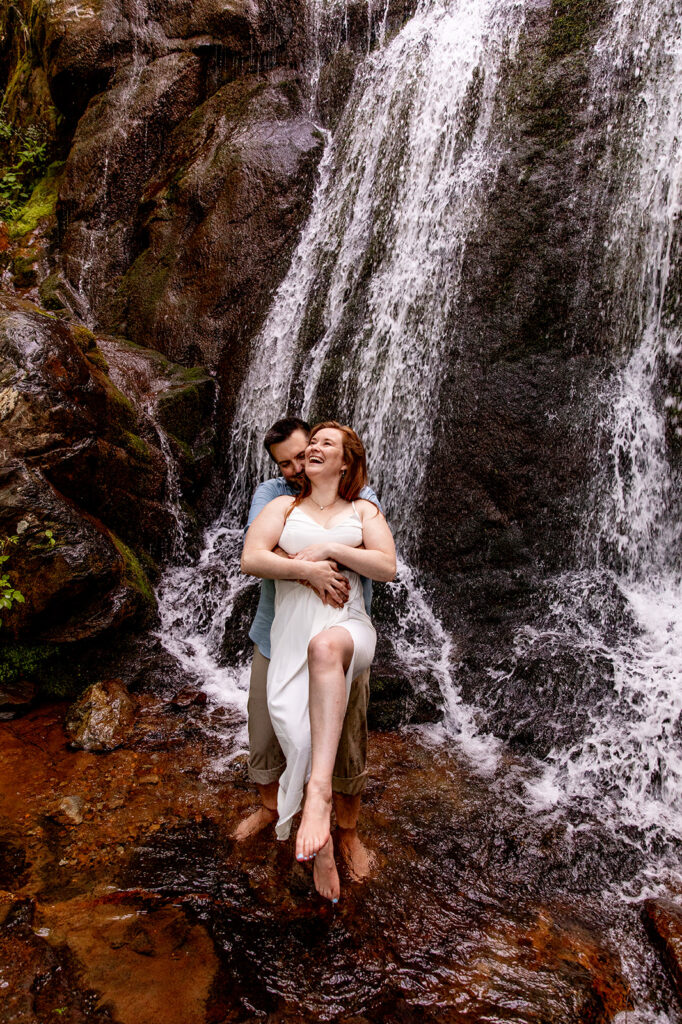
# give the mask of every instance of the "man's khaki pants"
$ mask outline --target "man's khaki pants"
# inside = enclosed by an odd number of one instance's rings
[[[250,779],[255,783],[265,785],[276,781],[283,772],[286,762],[271,723],[267,705],[267,673],[269,662],[255,644],[248,701],[248,725],[250,754],[248,763]],[[333,791],[348,796],[355,796],[362,792],[366,783],[367,717],[370,670],[368,669],[353,680],[338,748],[332,782]]]

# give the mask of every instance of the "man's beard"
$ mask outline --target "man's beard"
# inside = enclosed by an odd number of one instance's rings
[[[290,479],[289,484],[292,490],[297,493],[301,491],[305,478],[305,473],[301,471],[301,473]]]

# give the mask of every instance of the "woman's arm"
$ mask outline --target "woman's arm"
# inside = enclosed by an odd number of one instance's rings
[[[261,578],[291,580],[306,580],[321,596],[328,595],[336,601],[343,603],[347,587],[347,580],[339,571],[337,565],[329,559],[313,560],[283,558],[274,551],[278,544],[285,522],[285,514],[293,499],[283,496],[269,502],[250,526],[245,540],[241,561],[241,572]]]
[[[296,555],[293,561],[314,559],[331,559],[361,575],[376,581],[385,582],[393,580],[396,572],[396,553],[392,534],[383,514],[370,502],[359,501],[355,503],[360,510],[363,523],[363,548],[354,547],[332,542],[325,542],[305,548]]]

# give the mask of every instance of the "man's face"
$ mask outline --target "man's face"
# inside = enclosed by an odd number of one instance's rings
[[[305,462],[305,450],[308,443],[308,434],[301,429],[297,429],[284,441],[270,446],[271,455],[276,462],[282,475],[296,491],[301,487]]]

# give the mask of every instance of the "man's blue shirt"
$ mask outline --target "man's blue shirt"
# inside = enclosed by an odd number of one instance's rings
[[[261,589],[258,607],[249,635],[250,639],[256,644],[264,657],[270,659],[270,633],[275,611],[275,582],[264,578],[261,582]],[[259,485],[253,495],[246,526],[246,530],[266,505],[275,498],[285,495],[293,497],[295,493],[283,477],[278,477],[264,482]],[[372,581],[361,576],[365,606],[368,614],[371,614],[372,588]],[[369,500],[381,507],[375,492],[367,486],[360,491],[360,498]]]

